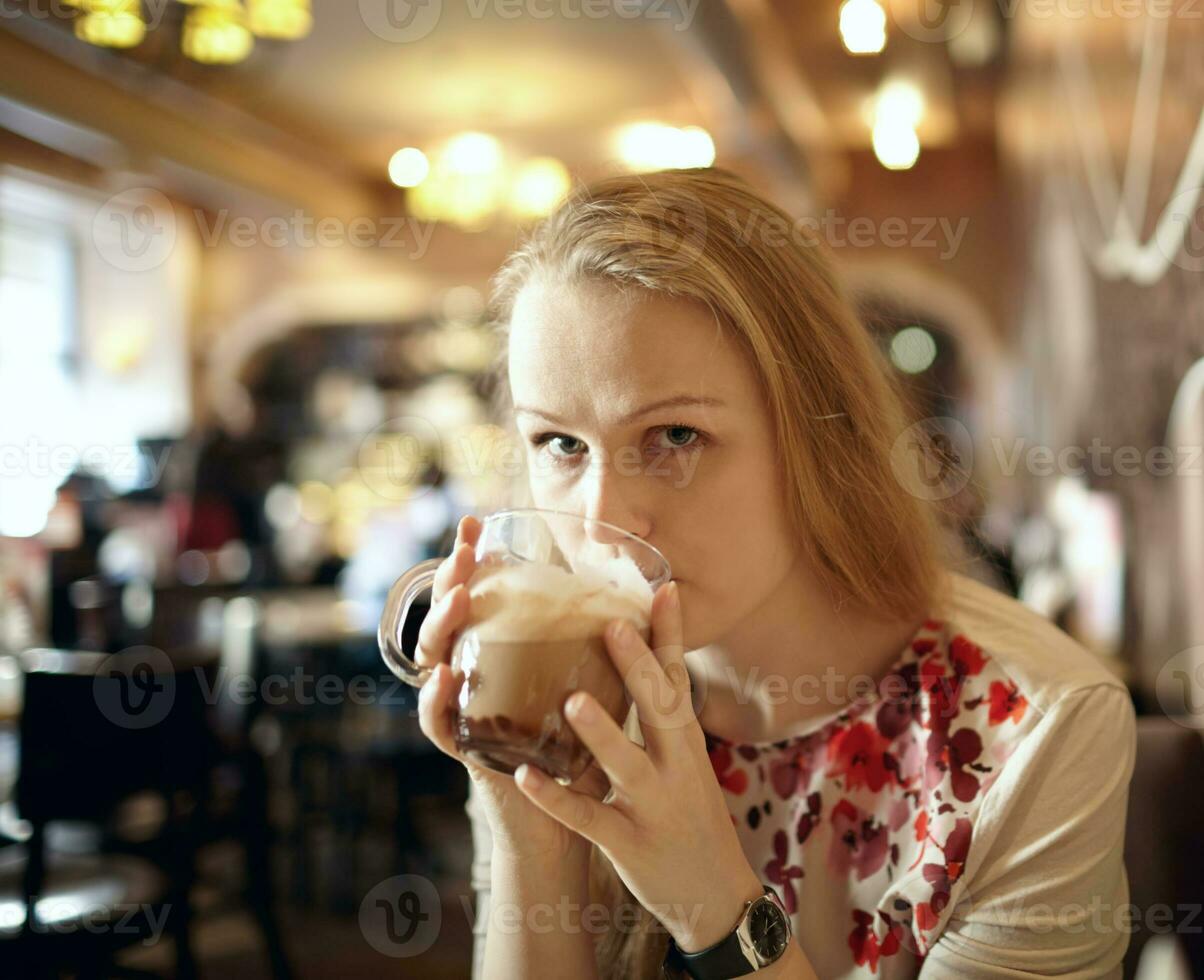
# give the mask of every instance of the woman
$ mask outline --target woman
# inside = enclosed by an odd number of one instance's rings
[[[1120,848],[1135,735],[1128,692],[1071,639],[1019,604],[957,573],[934,511],[921,448],[874,344],[853,313],[821,248],[728,171],[709,169],[613,178],[575,195],[523,242],[497,275],[494,306],[504,341],[504,390],[526,450],[530,503],[606,520],[648,540],[668,557],[676,578],[654,596],[651,647],[608,635],[608,650],[631,688],[630,739],[583,693],[569,699],[565,715],[597,759],[588,773],[568,788],[525,766],[512,779],[468,764],[480,891],[478,971],[491,977],[737,976],[794,977],[1093,977],[1117,974],[1129,934],[1114,919],[1128,895]],[[459,682],[444,661],[466,615],[478,521],[465,517],[434,585],[435,604],[420,629],[419,660],[440,665],[420,694],[420,724],[436,745],[454,756],[447,716]],[[760,928],[762,949],[742,954],[738,938]],[[643,657],[660,666],[655,672],[628,669]],[[692,690],[692,711],[671,713]]]

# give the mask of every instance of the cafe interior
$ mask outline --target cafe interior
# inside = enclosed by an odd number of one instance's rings
[[[922,424],[973,477],[947,495],[969,573],[1054,620],[1128,685],[1138,714],[1138,755],[1124,844],[1133,903],[1172,912],[1139,920],[1125,962],[1125,977],[1204,978],[1204,829],[1204,150],[1204,14],[1182,0],[371,0],[0,0],[0,976],[469,977],[473,958],[472,847],[463,767],[431,746],[417,726],[415,692],[384,667],[375,634],[388,586],[410,566],[450,552],[458,519],[506,505],[507,421],[496,414],[495,339],[487,315],[490,278],[524,233],[579,185],[613,174],[714,166],[731,169],[825,240],[889,367],[915,396]],[[434,896],[438,939],[407,945],[379,909],[405,910],[423,886]]]

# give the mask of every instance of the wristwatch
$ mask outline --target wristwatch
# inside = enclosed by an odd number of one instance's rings
[[[773,889],[766,885],[763,895],[745,903],[743,914],[731,933],[714,945],[693,953],[682,952],[671,939],[664,965],[668,976],[684,976],[698,980],[725,980],[750,974],[776,961],[785,951],[791,939],[791,919]]]

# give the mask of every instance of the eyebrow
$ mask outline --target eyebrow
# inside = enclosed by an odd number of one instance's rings
[[[617,420],[617,424],[622,425],[633,422],[654,411],[665,408],[701,406],[712,407],[723,407],[727,404],[722,399],[706,396],[676,395],[647,405]],[[515,413],[537,416],[559,425],[569,425],[565,421],[554,415],[538,409],[522,406],[515,406]]]

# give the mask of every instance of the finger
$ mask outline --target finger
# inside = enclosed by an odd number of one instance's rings
[[[645,752],[630,741],[622,730],[594,697],[583,691],[578,691],[566,701],[565,715],[576,734],[590,751],[610,783],[629,798],[634,799],[647,790],[647,785],[655,773]]]
[[[473,515],[469,514],[461,517],[458,523],[455,542],[456,546],[467,543],[475,547],[483,526],[482,522]]]
[[[455,585],[467,581],[474,570],[476,563],[473,557],[483,525],[477,518],[471,515],[466,515],[458,522],[455,540],[451,553],[438,569],[432,585],[432,601],[439,601]]]
[[[420,728],[430,741],[446,754],[459,758],[453,737],[452,700],[459,686],[453,673],[446,664],[439,664],[419,690],[418,703],[418,716]]]
[[[466,544],[475,550],[484,524],[473,515],[466,515],[460,519],[457,528],[456,545]]]
[[[685,667],[680,608],[673,596],[676,586],[661,586],[654,598],[652,613],[651,648],[626,621],[616,621],[606,632],[607,648],[635,705],[648,752],[656,762],[680,748],[679,740],[674,737],[698,724],[689,675]]]
[[[651,624],[652,649],[657,659],[674,683],[689,682],[685,663],[684,630],[678,583],[670,581],[659,588],[653,602]]]
[[[420,667],[432,667],[437,663],[447,661],[453,634],[465,624],[470,606],[470,599],[465,585],[458,585],[431,609],[421,623],[414,658]]]
[[[465,542],[456,545],[451,554],[438,566],[432,585],[432,602],[439,602],[455,585],[467,582],[475,568],[474,546]]]
[[[607,777],[596,761],[592,759],[585,771],[577,780],[572,783],[570,788],[596,799],[603,800],[611,793],[612,787]]]
[[[546,774],[528,764],[522,764],[515,773],[515,782],[523,793],[538,807],[558,822],[601,847],[608,848],[620,843],[628,834],[629,821],[612,807],[569,787],[562,787]]]

